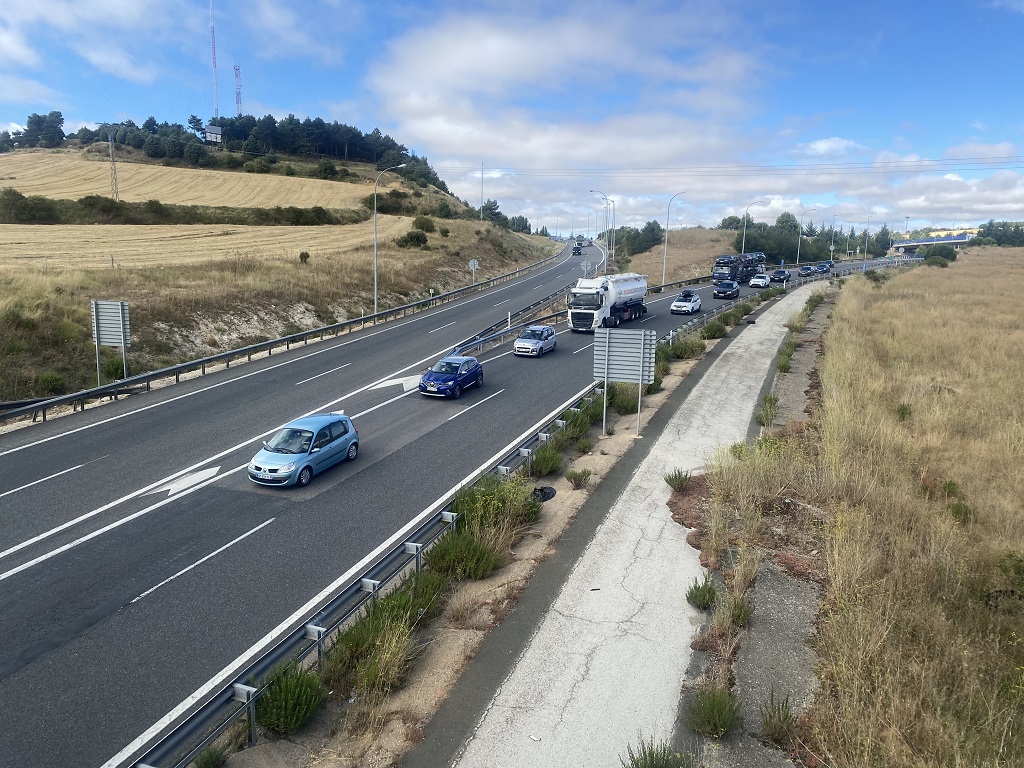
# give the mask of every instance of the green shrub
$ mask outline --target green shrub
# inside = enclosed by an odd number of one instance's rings
[[[426,233],[433,233],[436,228],[433,220],[429,216],[421,215],[417,215],[412,224],[413,227]]]
[[[731,310],[718,314],[716,320],[726,326],[733,327],[739,322],[740,316],[735,310]]]
[[[402,248],[417,247],[421,247],[427,245],[428,241],[427,235],[421,230],[415,229],[395,239],[395,245]]]
[[[912,408],[910,404],[906,403],[900,403],[897,407],[896,412],[900,421],[904,421],[910,418],[912,414]]]
[[[669,346],[672,357],[682,360],[698,358],[702,356],[706,350],[706,344],[704,340],[691,335],[677,336]]]
[[[701,764],[691,753],[683,754],[675,752],[666,741],[655,743],[653,737],[645,740],[641,737],[638,749],[634,751],[632,745],[627,745],[626,759],[620,758],[620,763],[623,768],[697,768]]]
[[[621,415],[634,414],[638,412],[639,388],[637,384],[617,382],[613,384],[609,384],[609,408],[613,409],[617,413]]]
[[[104,379],[108,381],[114,381],[124,378],[124,364],[122,358],[111,358],[106,360],[102,364],[102,371]]]
[[[658,377],[663,377],[669,374],[671,370],[669,362],[667,361],[658,360],[655,364],[655,372]]]
[[[534,522],[539,518],[540,503],[531,497],[532,487],[526,478],[504,477],[486,475],[473,485],[462,489],[456,494],[452,508],[470,530],[477,532],[509,527],[516,529]]]
[[[745,597],[735,597],[730,599],[730,619],[733,626],[738,627],[743,627],[748,624],[753,612],[752,608]]]
[[[761,706],[761,718],[762,722],[761,733],[764,738],[777,745],[783,747],[787,746],[791,738],[797,719],[791,710],[788,695],[780,702],[774,698],[774,686],[770,692],[770,699]]]
[[[194,768],[221,768],[225,763],[227,758],[223,749],[212,746],[203,750],[196,758],[193,763]]]
[[[55,373],[44,373],[39,375],[38,380],[38,386],[39,390],[48,395],[57,395],[62,394],[66,386],[65,378]]]
[[[734,693],[730,691],[708,686],[703,686],[697,690],[694,700],[690,703],[687,713],[687,721],[690,728],[700,734],[718,739],[738,724],[740,719],[740,705]]]
[[[448,238],[450,233],[449,227],[439,227],[439,233],[442,238]]]
[[[771,393],[767,393],[764,397],[761,405],[756,414],[756,421],[762,426],[769,426],[773,423],[778,414],[779,397]]]
[[[471,533],[464,529],[459,529],[442,537],[425,555],[425,562],[430,569],[456,581],[466,579],[483,579],[490,575],[500,564],[499,553],[490,545],[480,541]]]
[[[709,610],[714,604],[717,597],[717,591],[711,580],[710,573],[706,571],[703,581],[694,578],[693,584],[687,589],[686,598],[689,603],[702,610]]]
[[[308,251],[301,251],[299,254],[299,259],[302,264],[304,264],[308,262],[310,258],[310,255]]]
[[[791,370],[791,361],[792,359],[790,355],[786,355],[780,352],[777,362],[777,370],[781,373],[789,373]]]
[[[823,302],[825,297],[823,293],[813,293],[807,300],[805,304],[806,312],[809,314],[815,310]]]
[[[721,322],[717,320],[713,320],[701,329],[700,336],[703,339],[708,340],[724,338],[728,333],[727,327]]]
[[[302,668],[294,661],[275,672],[267,688],[257,701],[256,706],[257,723],[276,734],[290,734],[296,732],[317,710],[325,695],[320,679],[316,673]]]
[[[581,437],[576,440],[576,449],[581,454],[587,454],[591,452],[593,448],[593,441],[586,437]]]
[[[674,491],[682,491],[686,489],[690,482],[691,476],[689,471],[685,471],[679,468],[677,468],[664,476],[666,482]]]
[[[565,476],[574,489],[581,489],[587,485],[592,475],[592,471],[589,469],[583,469],[579,470],[571,470],[566,472]]]
[[[530,460],[531,471],[534,476],[542,477],[552,474],[561,470],[563,465],[563,456],[556,446],[549,442],[542,444],[534,450]]]
[[[929,256],[923,261],[924,265],[931,267],[944,268],[948,268],[949,264],[949,261],[943,258],[936,256]]]
[[[663,389],[663,379],[662,374],[658,371],[656,366],[655,374],[651,383],[646,385],[644,389],[644,394],[648,395],[657,393]]]
[[[752,312],[754,307],[747,301],[742,302],[734,307],[732,311],[736,312],[741,318],[748,315]]]
[[[948,502],[947,508],[950,513],[956,522],[962,525],[966,525],[972,521],[974,516],[973,510],[965,501],[959,500]]]

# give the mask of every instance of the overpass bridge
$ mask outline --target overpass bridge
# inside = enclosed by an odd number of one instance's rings
[[[927,237],[918,239],[894,241],[892,244],[892,250],[899,254],[913,254],[920,248],[936,244],[948,244],[958,250],[966,245],[966,243],[975,236],[967,233],[959,233],[955,235],[936,237]]]

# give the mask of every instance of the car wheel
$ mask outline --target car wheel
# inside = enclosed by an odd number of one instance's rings
[[[482,388],[484,380],[484,376],[482,372],[482,370],[476,384],[477,389]]]
[[[552,343],[551,351],[554,352],[556,348],[557,344],[556,340],[555,342]]]
[[[305,487],[310,483],[313,473],[311,467],[307,466],[302,468],[297,478],[296,485],[300,487]]]
[[[453,399],[460,399],[462,392],[461,387],[456,384],[452,391],[452,395]]]
[[[349,446],[346,455],[347,460],[352,461],[357,457],[358,453],[358,443],[354,442]]]

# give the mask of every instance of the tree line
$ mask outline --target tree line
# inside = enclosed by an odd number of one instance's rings
[[[746,221],[745,252],[763,252],[771,263],[792,262],[796,260],[798,241],[801,261],[821,261],[851,253],[866,253],[871,256],[880,257],[887,253],[894,239],[894,233],[885,224],[872,235],[868,234],[866,228],[857,233],[852,224],[848,230],[829,227],[818,228],[811,222],[802,228],[794,213],[784,212],[778,216],[774,224],[754,222],[749,213],[745,215]],[[728,216],[720,222],[718,229],[737,231],[733,246],[739,252],[743,247],[743,229],[744,217]]]
[[[969,245],[1024,246],[1024,227],[1021,222],[1014,222],[990,220],[979,228],[978,234],[970,240]]]

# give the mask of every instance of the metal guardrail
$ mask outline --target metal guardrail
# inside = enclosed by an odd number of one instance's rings
[[[528,463],[535,448],[546,441],[565,424],[561,417],[568,411],[577,410],[603,390],[595,382],[546,416],[530,432],[530,437],[516,441],[515,448],[440,499],[435,511],[366,570],[291,629],[276,645],[221,685],[190,712],[155,738],[155,743],[142,747],[117,765],[139,768],[184,768],[217,739],[240,717],[248,718],[250,744],[255,742],[255,709],[257,700],[267,690],[269,673],[285,661],[303,663],[315,653],[318,663],[324,659],[326,641],[347,623],[358,617],[368,604],[391,585],[422,569],[425,552],[458,521],[451,509],[457,490],[473,485],[486,475],[509,475]]]
[[[113,383],[49,399],[20,401],[16,403],[0,403],[0,423],[31,414],[33,423],[40,416],[45,423],[47,409],[72,404],[73,410],[84,409],[88,401],[108,396],[116,400],[120,394],[151,390],[152,382],[172,378],[178,384],[182,374],[199,370],[202,376],[207,374],[207,367],[223,363],[225,368],[230,368],[231,362],[244,356],[250,362],[253,355],[265,352],[271,356],[274,349],[283,345],[286,351],[293,345],[308,344],[311,339],[322,340],[328,335],[338,336],[343,332],[350,332],[432,307],[519,277],[558,258],[558,254],[533,264],[476,284],[370,315],[262,342],[130,377]]]

